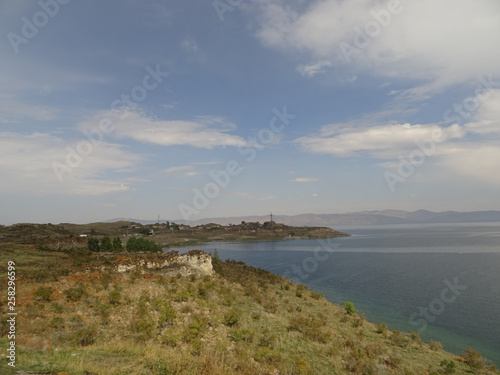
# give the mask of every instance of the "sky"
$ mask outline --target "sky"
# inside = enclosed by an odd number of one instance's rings
[[[311,0],[179,0],[165,1],[143,0],[46,0],[34,1],[0,0],[0,225],[21,222],[81,223],[122,218],[170,220],[269,214],[338,213],[382,209],[460,211],[500,209],[500,2],[496,0]]]

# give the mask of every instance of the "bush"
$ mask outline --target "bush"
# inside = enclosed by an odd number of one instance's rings
[[[353,303],[348,301],[344,301],[343,303],[342,301],[342,306],[343,306],[347,315],[353,315],[356,313],[356,309]]]
[[[145,313],[146,314],[137,314],[135,318],[132,321],[130,326],[132,333],[134,333],[136,340],[140,342],[144,342],[151,338],[154,331],[155,325],[152,319],[149,314]]]
[[[443,360],[440,364],[445,374],[453,374],[456,372],[455,367],[456,369],[456,365],[454,361],[450,360],[451,361]]]
[[[403,333],[399,331],[395,330],[392,334],[390,338],[391,339],[391,343],[396,346],[404,347],[408,346],[409,342],[409,340],[407,336]]]
[[[73,302],[79,301],[86,293],[85,286],[84,288],[83,284],[79,283],[76,287],[67,289],[64,293],[65,294],[68,301]]]
[[[436,351],[441,350],[443,347],[442,343],[441,343],[437,341],[431,340],[430,342],[430,346],[431,350]]]
[[[273,363],[275,364],[281,362],[283,359],[281,354],[279,351],[272,349],[268,347],[260,347],[255,351],[254,358],[255,360],[262,363]]]
[[[381,323],[376,326],[376,331],[377,333],[385,335],[387,333],[388,329],[387,324],[385,323]]]
[[[223,319],[223,323],[227,326],[231,327],[237,324],[240,319],[242,314],[241,311],[236,309],[237,308],[233,308],[227,312],[224,316]]]
[[[175,309],[170,305],[163,301],[158,304],[157,308],[159,316],[158,319],[158,323],[161,327],[162,326],[166,324],[172,324],[175,319],[177,315]]]
[[[251,330],[247,329],[240,329],[242,330],[237,330],[232,333],[231,337],[233,341],[244,341],[249,343],[253,342],[254,337],[254,333]]]
[[[184,341],[186,342],[190,342],[200,337],[204,331],[205,326],[206,324],[205,320],[201,317],[199,316],[194,316],[190,324],[186,327],[183,337]]]
[[[51,293],[52,295],[53,289],[50,287],[39,287],[33,294],[34,297],[38,300],[47,302],[50,301]]]
[[[484,358],[482,357],[480,353],[468,347],[462,356],[464,362],[474,369],[480,369],[484,368],[485,364]]]
[[[109,292],[108,297],[110,303],[113,304],[118,304],[121,298],[121,296],[120,289],[115,285],[112,291]]]
[[[51,327],[55,328],[56,329],[63,329],[65,325],[65,322],[64,318],[60,317],[54,317],[51,321],[50,323]]]
[[[319,319],[314,317],[308,316],[304,314],[300,316],[293,316],[289,321],[288,330],[301,332],[306,338],[310,340],[315,341],[322,343],[326,343],[330,336],[329,332],[328,332],[323,329],[324,323]]]

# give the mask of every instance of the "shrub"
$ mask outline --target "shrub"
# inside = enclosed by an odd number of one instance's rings
[[[96,334],[96,330],[90,327],[85,327],[83,328],[78,330],[74,332],[73,339],[73,340],[77,345],[82,346],[87,346],[92,345],[95,341]]]
[[[121,298],[121,295],[119,287],[118,288],[115,284],[113,290],[109,292],[108,297],[110,303],[113,304],[118,304]]]
[[[305,315],[299,316],[293,316],[289,321],[288,330],[301,332],[304,336],[310,340],[316,341],[321,343],[325,343],[328,341],[330,334],[323,329],[324,323],[320,319],[313,317]]]
[[[86,293],[85,287],[84,287],[82,283],[79,283],[76,287],[67,289],[64,293],[65,294],[68,301],[73,302],[79,301]]]
[[[441,350],[443,347],[442,343],[441,343],[437,341],[431,340],[430,342],[430,346],[431,350],[436,351]]]
[[[143,314],[137,314],[131,323],[130,328],[132,332],[135,336],[136,340],[140,342],[144,342],[148,340],[152,336],[155,326],[153,320],[148,313]]]
[[[227,326],[231,327],[237,324],[240,319],[242,314],[241,311],[235,308],[233,308],[227,312],[226,313],[223,318],[223,323]]]
[[[451,360],[450,361],[444,360],[440,363],[441,368],[442,367],[445,374],[452,374],[456,372],[455,368],[456,366],[455,362]]]
[[[390,338],[391,339],[391,343],[396,346],[404,347],[408,346],[409,342],[409,340],[404,333],[403,333],[399,331],[395,330],[392,334]]]
[[[468,347],[462,356],[463,361],[471,367],[475,369],[481,369],[485,366],[485,362],[483,358],[480,353]]]
[[[42,287],[44,286],[40,287],[33,293],[33,296],[38,300],[44,301],[46,302],[50,301],[51,293],[52,295],[53,289],[50,287]]]
[[[297,285],[296,292],[296,296],[300,298],[304,297],[303,296],[303,291],[304,293],[307,289],[307,287],[303,285]]]
[[[184,302],[189,300],[190,294],[188,290],[180,290],[182,291],[178,291],[175,296],[174,299],[176,302]]]
[[[376,331],[377,333],[385,335],[386,334],[388,330],[387,325],[386,323],[381,323],[376,326]]]
[[[264,363],[273,363],[275,364],[280,362],[284,359],[283,358],[280,352],[276,350],[272,349],[268,347],[261,347],[257,348],[254,355],[254,359],[259,362]]]
[[[202,317],[198,316],[194,316],[192,319],[191,323],[187,326],[184,332],[183,338],[185,342],[190,342],[200,337],[204,331],[204,330],[206,323],[204,319]]]
[[[251,330],[247,329],[240,329],[242,330],[237,330],[233,332],[231,336],[232,340],[237,341],[244,341],[249,343],[253,342],[254,337],[254,333]]]
[[[311,297],[314,299],[319,300],[322,296],[322,294],[319,294],[314,291],[311,291]]]
[[[353,303],[348,301],[344,301],[343,303],[342,301],[342,306],[343,306],[347,315],[353,315],[356,313],[356,309]]]
[[[158,320],[158,324],[161,326],[167,324],[172,324],[176,317],[176,312],[174,308],[169,304],[166,304],[168,303],[162,301],[158,306],[158,313],[159,315]]]
[[[50,323],[51,327],[55,328],[56,329],[63,329],[65,325],[65,322],[64,318],[60,317],[54,317],[51,321]]]

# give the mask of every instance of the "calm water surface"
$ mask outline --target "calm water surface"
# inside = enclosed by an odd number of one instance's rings
[[[500,223],[481,224],[441,224],[356,227],[334,227],[353,235],[347,238],[332,239],[322,242],[315,240],[293,240],[269,242],[217,242],[195,247],[212,253],[216,248],[222,259],[233,259],[289,277],[292,281],[304,284],[318,292],[324,292],[329,301],[338,304],[346,300],[353,301],[359,312],[364,312],[370,321],[377,323],[386,321],[391,329],[420,332],[423,339],[427,341],[431,339],[442,342],[447,350],[460,354],[470,345],[500,367]]]

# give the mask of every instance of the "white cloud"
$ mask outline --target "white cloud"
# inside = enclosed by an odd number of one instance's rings
[[[38,121],[45,121],[43,122],[51,121],[57,118],[59,113],[57,109],[47,106],[24,102],[14,96],[2,94],[0,92],[0,123],[18,123],[28,119]]]
[[[332,64],[331,62],[327,60],[322,60],[324,61],[316,62],[318,63],[299,65],[297,69],[301,75],[309,77],[312,77],[319,73],[323,73],[324,72],[326,67],[330,67]]]
[[[121,146],[104,142],[95,146],[87,156],[83,156],[78,164],[68,172],[62,173],[62,181],[59,180],[53,168],[54,161],[66,166],[67,146],[77,151],[79,143],[83,140],[67,142],[60,138],[44,133],[34,133],[26,135],[17,133],[4,132],[0,134],[0,173],[2,177],[0,185],[0,192],[25,192],[35,195],[60,194],[77,195],[97,195],[128,190],[132,180],[124,178],[120,179],[113,179],[105,176],[112,172],[131,172],[140,161],[140,157],[126,153]]]
[[[500,170],[500,142],[496,142],[480,143],[472,142],[465,144],[455,144],[445,145],[439,152],[442,156],[437,161],[437,167],[441,168],[441,176],[444,170],[447,176],[456,176],[461,183],[474,181],[484,183],[491,187],[493,185],[500,186],[500,173],[497,172]]]
[[[312,182],[316,182],[320,181],[316,178],[312,178],[300,177],[298,178],[294,178],[296,179],[289,180],[289,182],[308,183]]]
[[[377,75],[410,80],[420,80],[416,87],[402,94],[407,97],[422,97],[457,83],[469,82],[482,73],[500,74],[500,51],[494,43],[496,36],[500,34],[500,3],[495,0],[444,0],[437,2],[433,0],[401,1],[397,12],[382,20],[381,13],[388,14],[388,1],[360,0],[343,1],[333,0],[317,0],[306,5],[301,1],[268,0],[256,1],[259,13],[259,26],[255,34],[267,47],[294,52],[312,61],[324,60],[333,61],[335,66],[348,66]],[[347,57],[341,47],[341,43],[347,43],[357,50]],[[367,27],[373,37],[360,37],[357,44],[355,38],[366,32]]]
[[[500,186],[500,103],[500,90],[491,90],[481,91],[460,103],[459,111],[454,115],[463,114],[460,118],[456,117],[457,122],[465,122],[463,126],[456,124],[446,126],[443,119],[441,123],[418,125],[402,124],[379,124],[367,126],[368,117],[358,120],[361,125],[357,127],[355,122],[325,125],[318,134],[299,138],[294,141],[304,151],[312,153],[327,154],[340,157],[366,156],[380,161],[377,166],[396,172],[402,166],[402,160],[409,161],[413,152],[422,154],[422,149],[425,154],[421,159],[425,166],[421,166],[419,161],[415,169],[421,171],[426,170],[427,182],[431,179],[449,182],[454,181],[462,183],[482,183],[488,186]]]
[[[365,153],[375,157],[384,158],[398,157],[402,150],[416,148],[416,142],[432,139],[442,142],[451,139],[462,138],[465,134],[463,128],[456,124],[445,128],[433,124],[425,125],[413,125],[407,124],[378,125],[367,128],[336,128],[335,125],[327,125],[322,130],[323,135],[302,137],[295,140],[295,143],[299,144],[302,150],[313,153],[325,154],[329,154],[337,156],[352,156]]]
[[[195,39],[191,37],[185,37],[180,43],[182,49],[189,53],[196,53],[200,52],[200,48],[199,48],[197,43]]]
[[[99,122],[103,119],[107,119],[111,120],[115,129],[111,135],[116,137],[133,139],[137,141],[156,144],[164,146],[182,145],[210,149],[220,146],[226,146],[239,147],[247,144],[243,138],[227,133],[235,129],[235,125],[226,121],[221,118],[209,116],[200,117],[194,121],[172,121],[160,120],[150,117],[138,112],[120,112],[109,110],[99,112],[90,119],[79,124],[80,129],[90,131],[99,127]]]
[[[474,133],[486,135],[500,135],[500,90],[491,90],[472,98],[468,99],[466,104],[469,104],[473,108],[478,107],[477,112],[473,116],[469,113],[465,112],[465,115],[473,117],[470,122],[465,125],[466,129]]]

